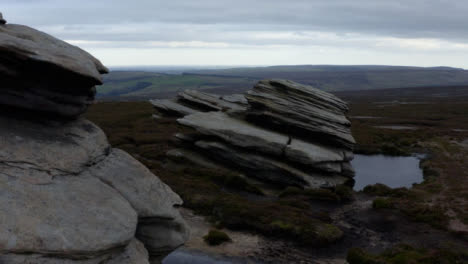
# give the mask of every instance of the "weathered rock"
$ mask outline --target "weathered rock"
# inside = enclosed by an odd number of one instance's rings
[[[118,255],[113,257],[109,260],[103,263],[106,264],[149,264],[149,257],[148,252],[142,243],[136,239],[133,239],[126,248],[124,252]]]
[[[0,238],[1,252],[14,253],[26,252],[78,257],[82,255],[93,256],[126,245],[133,238],[137,222],[137,214],[126,200],[113,189],[95,178],[85,174],[78,177],[59,177],[47,184],[31,184],[8,174],[0,173]]]
[[[246,110],[246,106],[244,105],[231,102],[224,100],[221,96],[213,94],[206,93],[194,90],[186,90],[183,92],[178,94],[179,101],[187,102],[190,105],[204,109],[207,111],[220,111],[227,112],[225,111],[237,112]],[[227,97],[229,99],[235,99]]]
[[[355,173],[355,171],[350,162],[345,162],[341,164],[342,175],[350,177],[354,177]]]
[[[352,150],[355,143],[350,130],[350,123],[345,115],[348,110],[346,103],[333,95],[305,85],[283,80],[266,80],[260,82],[245,95],[221,96],[194,91],[186,91],[178,95],[177,102],[196,110],[176,120],[181,124],[195,129],[199,133],[194,135],[176,135],[176,142],[185,148],[197,147],[203,150],[203,159],[199,158],[192,150],[180,149],[169,151],[167,155],[177,159],[181,158],[204,167],[214,168],[215,166],[204,158],[208,157],[222,166],[229,164],[231,168],[244,170],[247,175],[266,181],[309,188],[330,187],[344,183],[355,174],[350,163],[353,158]],[[234,111],[228,107],[222,107],[225,102],[241,106]]]
[[[135,239],[133,239],[124,250],[116,250],[94,258],[89,259],[85,258],[81,258],[73,259],[50,255],[32,254],[17,254],[9,253],[0,255],[0,263],[17,264],[149,264],[149,258],[148,253],[141,242]]]
[[[221,99],[228,102],[237,104],[242,105],[247,107],[249,105],[247,100],[243,94],[233,94],[231,95],[225,95],[221,96]]]
[[[185,149],[179,149],[181,148],[177,149],[174,149],[170,150],[166,153],[168,157],[169,157],[175,160],[184,160],[182,161],[187,162],[206,168],[215,169],[219,169],[224,167],[218,164],[217,164],[211,160],[204,157],[199,153]]]
[[[54,177],[66,175],[77,175],[89,166],[102,160],[107,154],[110,148],[105,135],[99,128],[89,121],[82,119],[76,121],[64,123],[49,121],[30,121],[0,116],[0,171],[4,174],[14,177],[20,177],[22,180],[34,183],[48,183]]]
[[[197,110],[190,108],[180,104],[175,101],[166,99],[156,99],[154,100],[150,100],[150,102],[153,106],[155,108],[160,112],[171,115],[179,116],[180,117],[198,112]]]
[[[302,140],[296,139],[292,139],[286,147],[284,151],[286,158],[292,161],[307,165],[313,165],[318,163],[329,162],[340,162],[346,159],[345,158],[343,151],[335,148],[326,147],[319,144],[314,144],[306,142]]]
[[[0,26],[0,80],[2,84],[0,91],[0,193],[0,263],[69,264],[102,264],[149,263],[149,255],[142,243],[135,238],[139,223],[147,228],[137,233],[145,238],[151,238],[149,246],[158,253],[165,254],[184,243],[187,236],[186,227],[177,209],[182,203],[181,198],[139,162],[123,151],[116,149],[112,150],[102,130],[79,116],[94,99],[95,85],[102,83],[100,74],[108,71],[99,61],[84,51],[36,30],[23,26],[9,24]]]
[[[8,24],[0,27],[0,57],[9,59],[0,61],[0,77],[2,81],[2,88],[0,92],[0,104],[51,113],[66,117],[75,117],[83,113],[94,98],[95,92],[94,86],[102,83],[101,73],[109,72],[99,61],[86,52],[78,48],[37,30],[21,25]]]
[[[196,113],[177,120],[180,124],[192,127],[202,134],[218,137],[226,141],[235,146],[241,147],[269,154],[280,155],[288,143],[289,139],[287,136],[272,132],[262,128],[254,126],[242,120],[233,118],[222,112],[210,112],[206,113]]]
[[[350,130],[350,123],[345,115],[348,109],[345,103],[336,97],[312,87],[284,80],[266,80],[258,83],[252,90],[247,93],[246,97],[251,106],[247,114],[260,123],[268,123],[274,126],[280,127],[292,134],[300,134],[303,138],[306,134],[308,139],[313,141],[334,143],[336,145],[346,147],[351,149],[355,143]]]
[[[140,218],[154,217],[168,219],[173,219],[179,216],[179,212],[173,207],[182,205],[182,199],[176,194],[165,184],[138,161],[122,150],[117,149],[113,149],[111,154],[105,160],[89,169],[89,173],[111,186],[121,194],[132,206],[136,211]]]
[[[101,74],[108,73],[108,69],[98,60],[84,50],[53,37],[47,34],[26,26],[12,24],[8,24],[0,28],[0,46],[2,51],[2,55],[7,55],[11,60],[9,66],[13,66],[7,73],[24,75],[24,68],[20,72],[16,67],[21,66],[13,63],[16,62],[27,61],[31,63],[39,63],[31,66],[39,67],[43,66],[47,68],[52,67],[60,69],[66,74],[70,74],[80,81],[85,84],[90,83],[95,85],[102,84],[102,79]],[[61,78],[70,76],[53,76]],[[45,69],[36,68],[40,71]],[[50,80],[50,75],[46,77]]]
[[[229,163],[241,168],[250,176],[268,182],[312,188],[332,187],[338,184],[344,184],[348,178],[340,176],[326,176],[315,173],[307,173],[276,160],[270,159],[264,156],[236,150],[224,144],[217,142],[197,141],[195,145],[200,148],[211,153],[211,157],[216,160],[229,164]]]
[[[261,128],[241,120],[231,117],[224,113],[220,112],[210,112],[208,113],[199,113],[187,116],[177,121],[181,124],[192,127],[201,133],[206,135],[218,137],[234,146],[262,153],[269,155],[273,155],[281,159],[285,158],[295,163],[299,163],[307,165],[316,165],[316,168],[325,170],[329,172],[340,173],[341,169],[340,164],[330,164],[345,161],[344,151],[336,148],[330,148],[296,139],[292,139],[288,136]],[[318,166],[326,162],[328,166]]]
[[[156,237],[151,240],[152,250],[163,232],[168,232],[168,239],[158,242],[164,246],[152,254],[169,253],[171,245],[177,244],[174,248],[183,244],[187,235],[187,230],[176,207],[182,204],[181,198],[139,162],[126,153],[118,149],[110,150],[105,136],[101,130],[90,122],[82,119],[65,123],[46,121],[36,123],[31,121],[0,117],[0,125],[3,121],[0,131],[0,219],[0,252],[9,253],[7,259],[28,261],[32,258],[31,263],[56,263],[56,258],[75,259],[85,258],[90,260],[75,263],[103,263],[100,256],[112,251],[117,251],[129,243],[134,236],[137,228],[137,219],[144,219],[146,228],[139,232],[146,238]],[[20,254],[24,252],[33,253],[25,257]],[[43,255],[54,255],[50,258]],[[181,232],[176,239],[177,232]],[[171,229],[165,230],[169,225]]]
[[[182,245],[187,241],[190,234],[186,224],[182,217],[179,214],[175,219],[153,218],[149,218],[145,219],[139,223],[136,235],[138,239],[144,243],[150,255],[155,256],[164,256],[168,254],[176,248]]]

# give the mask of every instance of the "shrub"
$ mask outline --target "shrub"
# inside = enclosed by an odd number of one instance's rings
[[[392,190],[391,188],[383,184],[377,183],[378,184],[371,185],[367,185],[363,190],[363,192],[370,195],[381,196],[386,196],[390,194]]]
[[[389,209],[394,208],[394,204],[392,200],[388,198],[376,198],[373,202],[373,208],[376,209]]]
[[[232,241],[230,237],[225,233],[221,231],[215,230],[210,230],[208,234],[203,237],[204,241],[208,244],[212,246],[214,246],[219,245],[223,243]]]
[[[351,187],[350,187],[346,185],[337,185],[335,188],[335,193],[337,194],[341,201],[350,201],[354,199],[354,192]]]
[[[367,253],[363,250],[359,248],[351,248],[348,252],[347,257],[346,259],[349,264],[385,264],[385,262],[381,262],[377,260],[375,256],[372,255]]]

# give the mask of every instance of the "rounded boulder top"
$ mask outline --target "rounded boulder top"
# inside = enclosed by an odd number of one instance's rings
[[[6,24],[7,22],[3,17],[2,13],[0,11],[0,24]]]

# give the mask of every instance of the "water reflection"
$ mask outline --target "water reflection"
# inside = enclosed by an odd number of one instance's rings
[[[356,172],[354,189],[358,191],[363,189],[366,186],[370,184],[381,183],[393,188],[402,187],[411,187],[413,183],[419,183],[423,181],[423,175],[422,171],[419,167],[419,157],[393,157],[381,155],[356,155],[352,163],[352,164]]]

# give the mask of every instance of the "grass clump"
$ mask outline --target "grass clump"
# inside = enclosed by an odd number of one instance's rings
[[[216,246],[226,242],[230,242],[232,241],[230,237],[224,232],[217,230],[213,230],[215,229],[211,230],[210,230],[208,234],[203,237],[204,241],[208,244],[212,246]]]
[[[391,209],[395,207],[395,206],[392,200],[388,198],[376,198],[373,202],[372,206],[373,206],[374,209]]]

